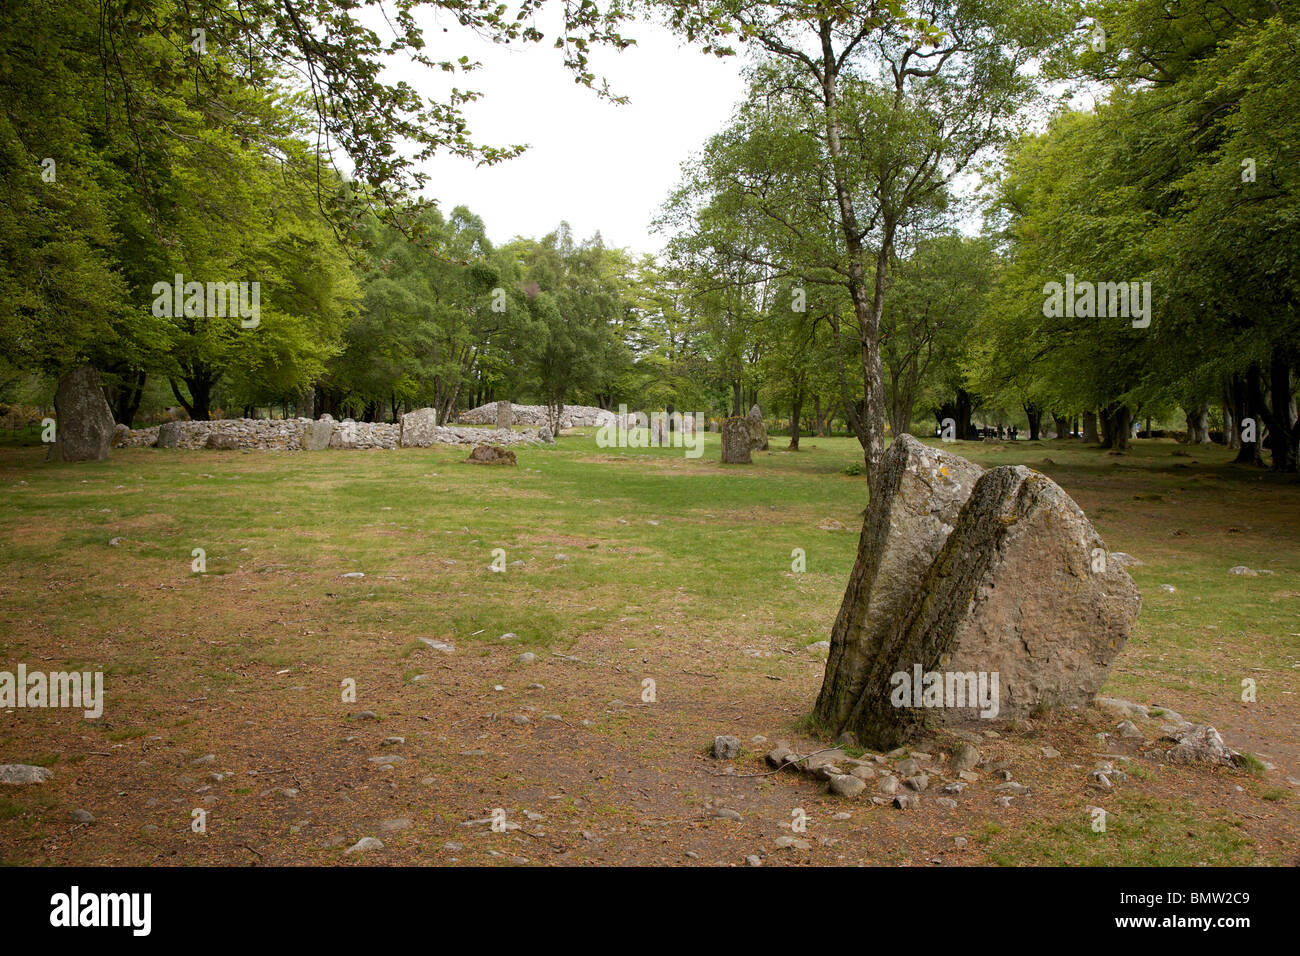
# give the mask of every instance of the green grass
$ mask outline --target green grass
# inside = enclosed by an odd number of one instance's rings
[[[1213,866],[1258,865],[1260,861],[1252,840],[1242,831],[1242,821],[1221,810],[1198,811],[1177,803],[1123,792],[1117,796],[1117,807],[1107,813],[1104,832],[1094,832],[1090,815],[1080,813],[1078,820],[1049,823],[1034,821],[1005,834],[996,834],[987,842],[990,861],[1003,866],[1037,865],[1042,866],[1076,865],[1097,866]]]
[[[719,466],[713,434],[699,460],[672,449],[598,449],[591,430],[547,449],[522,449],[518,469],[486,469],[464,464],[464,448],[344,453],[238,455],[141,449],[116,450],[109,462],[47,466],[39,448],[0,450],[0,476],[8,496],[0,527],[7,543],[0,567],[10,577],[53,563],[78,576],[77,586],[8,588],[0,622],[11,633],[36,616],[50,629],[47,645],[144,612],[145,594],[115,585],[118,571],[170,589],[177,599],[197,603],[232,574],[264,587],[293,587],[296,599],[325,602],[338,629],[487,643],[511,631],[521,644],[563,647],[572,637],[655,615],[665,626],[713,629],[734,622],[737,608],[755,609],[747,626],[770,629],[795,646],[820,640],[853,561],[866,489],[857,444],[845,438],[804,439],[800,453],[782,453],[783,438],[751,466]],[[1280,586],[1300,571],[1300,488],[1228,464],[1224,449],[1195,449],[1192,458],[1174,458],[1174,443],[1153,440],[1120,457],[1071,443],[959,444],[950,447],[986,465],[1022,462],[1043,467],[1080,501],[1111,549],[1131,552],[1147,563],[1131,571],[1145,595],[1135,641],[1143,666],[1117,670],[1112,691],[1158,698],[1161,687],[1229,698],[1246,672],[1221,663],[1249,647],[1249,664],[1274,673],[1290,671],[1300,648],[1297,593]],[[150,656],[119,646],[110,665],[131,674],[147,670]],[[269,667],[288,666],[293,656],[275,648],[251,647],[252,656]],[[495,547],[520,564],[499,575],[485,572]],[[1245,579],[1225,572],[1241,562],[1279,574]],[[190,573],[191,549],[207,550],[209,574]],[[849,532],[820,532],[816,523],[829,516],[847,525]],[[807,572],[790,571],[795,547],[807,553]],[[341,578],[351,570],[367,574],[361,581]]]

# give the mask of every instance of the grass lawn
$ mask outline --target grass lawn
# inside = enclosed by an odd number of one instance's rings
[[[720,466],[714,434],[697,460],[676,449],[598,449],[592,430],[565,436],[556,448],[518,448],[519,468],[466,465],[467,448],[271,453],[118,449],[107,463],[46,465],[41,447],[0,447],[0,670],[103,670],[107,703],[99,720],[61,709],[0,711],[0,763],[39,763],[54,771],[49,783],[0,791],[0,861],[10,864],[587,863],[741,864],[754,852],[771,864],[1297,864],[1300,829],[1300,544],[1300,484],[1229,464],[1226,450],[1141,441],[1125,456],[1065,443],[956,444],[953,449],[987,466],[1022,462],[1055,478],[1087,512],[1110,549],[1134,554],[1144,610],[1105,691],[1216,725],[1231,746],[1254,753],[1275,769],[1211,771],[1166,766],[1097,739],[1117,721],[1102,711],[1034,720],[1032,730],[998,729],[981,750],[1009,764],[1033,793],[998,807],[988,776],[945,809],[928,798],[913,812],[840,799],[795,775],[760,776],[763,754],[778,738],[817,749],[799,730],[819,688],[824,656],[807,646],[826,639],[853,562],[866,482],[844,470],[862,457],[851,439],[804,439],[801,452],[756,453],[754,466]],[[1133,770],[1108,794],[1089,787],[1089,769],[1126,756]],[[796,807],[807,810],[809,849],[776,849]],[[706,757],[713,735],[728,733],[747,743],[731,766]],[[521,827],[499,834],[480,822],[497,807]],[[345,857],[344,850],[365,835],[383,839],[384,850]],[[1089,804],[1111,812],[1107,833],[1091,832]],[[1227,573],[1236,564],[1275,572],[1251,578]],[[193,549],[204,549],[207,573],[192,572]],[[96,815],[93,826],[69,822],[81,807]],[[206,833],[191,830],[194,810],[206,810]],[[806,572],[792,571],[793,549],[806,551]],[[1245,678],[1256,683],[1257,702],[1242,703]],[[717,807],[739,810],[740,821],[714,818]],[[818,530],[831,517],[849,530]],[[455,645],[444,654],[420,639]]]

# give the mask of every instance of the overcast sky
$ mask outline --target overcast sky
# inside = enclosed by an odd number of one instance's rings
[[[682,46],[665,29],[645,22],[629,23],[623,32],[638,41],[623,53],[601,50],[592,57],[598,74],[606,75],[614,92],[629,97],[629,103],[615,106],[574,81],[551,44],[557,32],[545,22],[538,24],[548,38],[541,43],[505,46],[485,42],[452,24],[447,34],[431,21],[426,33],[434,59],[464,56],[483,62],[482,70],[454,76],[456,86],[481,92],[484,97],[464,109],[476,142],[489,145],[528,144],[530,148],[521,156],[489,168],[446,156],[424,166],[431,175],[426,194],[448,210],[461,203],[483,218],[492,241],[499,245],[518,235],[540,238],[565,219],[580,240],[600,231],[606,245],[627,247],[635,252],[657,252],[666,238],[649,232],[650,222],[678,180],[680,164],[723,126],[743,94],[742,61],[738,56],[722,60]],[[391,76],[405,79],[426,95],[439,96],[447,83],[441,74],[394,65]]]
[[[428,54],[435,60],[467,56],[483,66],[470,74],[450,74],[418,68],[399,58],[389,62],[387,79],[404,79],[427,97],[443,100],[450,86],[479,91],[483,98],[464,107],[473,141],[486,146],[529,145],[522,156],[488,168],[446,155],[424,165],[431,177],[425,193],[448,211],[463,203],[484,220],[491,240],[499,245],[519,235],[539,239],[565,220],[579,240],[600,232],[606,244],[638,252],[660,252],[668,237],[650,232],[651,221],[679,179],[680,165],[712,135],[722,129],[744,94],[744,56],[718,58],[681,45],[665,28],[641,20],[626,23],[622,32],[638,43],[621,53],[603,47],[592,50],[592,69],[630,102],[616,106],[575,82],[552,44],[559,31],[560,7],[547,3],[537,23],[547,39],[540,43],[494,44],[429,11],[423,15]],[[957,226],[973,235],[981,229],[978,212],[970,207]],[[958,193],[969,194],[977,178],[971,172],[955,180]],[[381,18],[370,23],[378,31],[385,29]]]

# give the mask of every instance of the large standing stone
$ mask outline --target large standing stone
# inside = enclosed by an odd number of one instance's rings
[[[1004,466],[985,473],[977,482],[946,543],[920,583],[910,607],[886,633],[868,664],[854,709],[845,724],[868,747],[889,747],[938,723],[964,722],[981,716],[979,706],[954,706],[950,698],[940,706],[914,699],[911,706],[897,706],[894,675],[932,672],[997,676],[996,716],[1005,719],[1025,716],[1039,708],[1075,708],[1088,704],[1102,685],[1140,610],[1140,593],[1119,562],[1105,560],[1104,545],[1079,507],[1049,478],[1022,466]]]
[[[47,460],[66,462],[107,459],[114,430],[114,421],[102,389],[98,372],[92,366],[82,366],[60,377],[55,396],[56,424],[55,441],[47,453]]]
[[[650,433],[651,447],[668,447],[671,442],[669,434],[669,421],[664,413],[656,413],[651,416],[650,425]]]
[[[330,445],[334,424],[331,420],[322,420],[307,422],[301,433],[299,441],[301,449],[305,451],[318,451],[328,449]]]
[[[751,450],[768,450],[769,444],[768,435],[760,407],[755,403],[744,420],[749,431]]]
[[[498,401],[496,407],[496,427],[499,429],[511,429],[514,423],[513,406],[511,402],[507,401]]]
[[[722,463],[741,464],[752,464],[751,451],[751,433],[745,418],[731,417],[723,421],[721,428],[721,459]]]
[[[435,432],[437,425],[437,414],[435,409],[426,407],[403,415],[401,418],[399,444],[403,447],[428,447],[435,443]]]
[[[332,428],[330,439],[330,448],[356,449],[358,445],[359,430],[358,423],[349,418],[335,424]]]
[[[840,610],[832,630],[827,668],[814,715],[824,728],[839,734],[861,690],[864,665],[877,651],[885,634],[911,601],[920,582],[946,542],[973,487],[984,469],[966,459],[926,445],[905,432],[896,439],[882,460],[878,493],[870,502],[861,533],[857,557]]]
[[[156,441],[156,448],[175,448],[179,447],[182,435],[179,422],[169,421],[163,423],[159,428]]]

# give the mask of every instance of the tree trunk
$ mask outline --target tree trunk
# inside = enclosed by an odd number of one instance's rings
[[[1210,444],[1208,422],[1208,406],[1204,402],[1190,409],[1184,408],[1187,423],[1188,445]]]
[[[1023,407],[1026,413],[1029,425],[1030,432],[1029,441],[1035,441],[1040,440],[1041,428],[1041,423],[1043,412],[1042,407],[1032,403],[1026,403]]]
[[[1102,410],[1102,424],[1104,432],[1102,443],[1102,447],[1115,450],[1125,450],[1130,447],[1131,429],[1132,420],[1130,410],[1124,405],[1111,404]]]
[[[1291,365],[1281,348],[1275,346],[1270,361],[1270,377],[1271,405],[1268,424],[1270,433],[1272,465],[1273,471],[1295,473],[1297,469],[1297,458],[1296,451],[1299,428],[1297,428],[1295,402],[1292,396],[1292,374]]]
[[[1051,412],[1055,434],[1057,440],[1066,439],[1070,437],[1070,424],[1068,419]]]
[[[891,407],[890,420],[890,429],[895,440],[899,435],[910,432],[911,414],[911,408],[904,409],[905,401]]]
[[[956,413],[957,437],[962,440],[968,440],[970,437],[973,408],[973,402],[971,394],[964,389],[958,389],[956,399]]]
[[[1094,411],[1083,412],[1083,423],[1082,427],[1083,435],[1083,441],[1087,444],[1100,444],[1101,440],[1098,431],[1098,420],[1097,415]]]
[[[859,421],[859,440],[863,447],[869,491],[874,495],[879,481],[880,464],[884,454],[884,394],[882,361],[879,348],[879,330],[896,222],[888,215],[881,216],[880,239],[876,254],[874,285],[869,299],[863,263],[862,237],[853,203],[840,134],[836,85],[841,64],[833,49],[833,22],[827,18],[819,24],[822,58],[821,80],[827,145],[841,228],[845,242],[849,291],[859,329],[865,405],[865,421]]]
[[[565,406],[563,399],[552,399],[547,401],[546,410],[548,426],[553,437],[558,441],[560,434],[560,427]]]
[[[138,412],[148,374],[142,370],[129,370],[121,375],[121,383],[115,388],[108,390],[112,392],[112,409],[115,422],[131,427],[135,416]]]
[[[202,374],[197,374],[192,377],[183,377],[191,398],[187,401],[175,379],[170,380],[173,392],[178,401],[194,421],[210,421],[210,406],[211,392],[214,382]]]
[[[798,387],[795,391],[791,409],[789,451],[799,451],[800,429],[800,420],[803,397],[802,387]]]
[[[1244,374],[1234,377],[1234,388],[1238,415],[1237,430],[1240,449],[1233,463],[1253,465],[1262,465],[1261,443],[1263,424],[1262,418],[1263,404],[1258,363],[1252,362]],[[1251,430],[1253,424],[1253,434],[1248,434]]]

